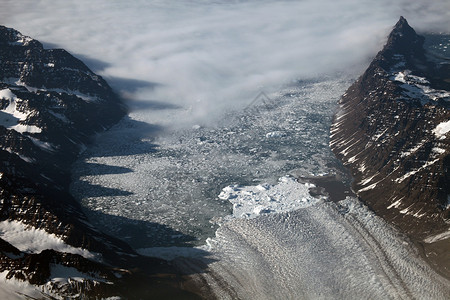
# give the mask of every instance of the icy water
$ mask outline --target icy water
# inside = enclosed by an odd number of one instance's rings
[[[193,125],[187,129],[171,128],[170,119],[190,113],[183,108],[146,106],[142,104],[110,131],[98,137],[95,145],[88,149],[74,167],[74,180],[72,192],[81,202],[95,224],[112,235],[122,238],[136,247],[164,246],[189,244],[202,245],[207,237],[213,236],[220,219],[230,214],[232,209],[229,201],[218,197],[224,187],[231,185],[249,185],[263,183],[275,183],[279,177],[290,174],[296,176],[322,175],[335,172],[336,161],[328,146],[329,128],[338,98],[349,84],[349,80],[326,79],[319,81],[296,81],[276,94],[260,94],[255,100],[251,99],[240,109],[226,114],[212,126]]]
[[[319,81],[297,82],[284,88],[277,94],[263,95],[244,109],[227,114],[213,126],[194,125],[187,129],[171,128],[170,120],[189,112],[177,107],[141,107],[107,133],[98,137],[97,143],[86,151],[74,168],[75,180],[71,191],[81,202],[94,223],[105,231],[130,243],[140,254],[167,259],[183,271],[206,299],[445,299],[450,293],[450,282],[434,272],[422,259],[407,239],[353,197],[332,201],[326,196],[311,192],[312,183],[300,182],[295,178],[328,175],[342,176],[339,164],[329,150],[329,128],[338,98],[349,84],[349,80],[327,79]]]

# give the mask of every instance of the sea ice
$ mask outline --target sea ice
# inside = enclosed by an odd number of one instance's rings
[[[122,226],[127,227],[126,223],[142,222],[167,226],[186,235],[195,237],[194,245],[202,245],[207,238],[214,235],[216,221],[230,214],[232,205],[227,198],[244,197],[243,192],[231,191],[218,197],[224,187],[239,188],[236,184],[247,186],[254,185],[252,192],[259,193],[258,189],[272,188],[278,178],[287,174],[308,176],[328,171],[326,166],[336,160],[328,147],[329,128],[337,99],[347,85],[347,79],[336,79],[330,78],[295,83],[281,90],[279,97],[272,96],[273,103],[269,110],[264,106],[227,114],[213,126],[191,124],[183,128],[172,128],[170,121],[186,114],[186,108],[170,108],[158,110],[146,109],[132,111],[129,118],[125,119],[106,133],[99,135],[95,145],[84,152],[83,158],[76,163],[73,172],[75,179],[71,188],[73,194],[86,208],[87,213],[96,226],[115,236],[130,236],[125,240],[138,248],[154,246],[183,246],[182,239],[167,240],[172,236],[152,228],[144,229],[147,239],[129,234],[120,234]],[[245,212],[253,215],[279,210],[270,203],[254,210],[255,206]],[[291,201],[290,207],[294,208],[301,204]],[[99,166],[104,171],[98,173]]]

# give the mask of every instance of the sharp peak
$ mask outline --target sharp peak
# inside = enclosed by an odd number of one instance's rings
[[[406,19],[402,16],[400,16],[400,18],[396,24],[395,23],[394,30],[397,29],[404,29],[409,28],[407,29],[411,28],[412,29],[410,25],[408,23]]]
[[[399,24],[408,24],[407,20],[402,16],[400,16],[399,21],[398,20],[397,24],[401,23]]]
[[[393,28],[391,33],[390,35],[391,39],[393,35],[397,35],[413,38],[417,36],[417,34],[413,28],[409,25],[406,19],[402,16],[401,16],[399,20],[395,25]]]
[[[388,37],[388,40],[383,50],[391,50],[396,53],[419,56],[423,56],[423,46],[424,38],[416,33],[414,29],[410,26],[405,18],[402,15],[397,23],[396,23]]]

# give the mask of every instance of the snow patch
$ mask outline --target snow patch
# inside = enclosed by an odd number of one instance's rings
[[[16,37],[16,40],[12,42],[9,42],[10,45],[23,46],[27,46],[33,39],[27,36],[25,36],[19,33],[17,33],[15,37]]]
[[[401,153],[400,156],[401,158],[406,157],[414,153],[418,150],[424,145],[424,141],[421,142],[412,148],[406,151]]]
[[[417,173],[439,161],[439,158],[432,161],[426,162],[423,166],[416,170],[411,171],[407,173],[401,177],[396,179],[395,182],[400,183],[402,182],[409,177],[416,174]]]
[[[72,281],[82,282],[86,280],[90,280],[100,282],[105,282],[104,278],[94,277],[85,273],[80,272],[76,268],[70,267],[65,266],[57,264],[51,264],[50,267],[51,273],[50,278],[50,282],[57,283],[60,285],[68,284]]]
[[[405,197],[401,197],[401,198],[397,200],[388,206],[387,209],[396,208],[398,208],[400,206],[401,202],[401,200]]]
[[[20,133],[26,133],[24,132],[33,133],[41,133],[42,131],[42,129],[34,125],[28,125],[18,124],[14,126],[13,126],[7,129],[12,129]]]
[[[376,183],[374,183],[366,187],[359,190],[358,189],[358,193],[366,191],[373,189],[377,186],[378,182]]]
[[[387,132],[389,128],[386,128],[386,129],[379,133],[375,135],[371,138],[374,141],[378,141],[380,138],[381,137]]]
[[[404,214],[411,215],[411,213],[409,213],[410,209],[414,204],[411,205],[406,208],[399,211],[399,213]]]
[[[365,171],[367,167],[366,167],[365,163],[361,163],[358,168],[358,169],[361,173],[365,173],[363,172]]]
[[[87,102],[97,102],[102,100],[98,97],[93,95],[85,94],[78,90],[65,89],[57,88],[52,88],[48,89],[44,86],[38,88],[38,87],[29,86],[18,78],[7,78],[2,81],[4,82],[13,85],[25,87],[28,91],[33,93],[42,92],[54,92],[62,94],[66,94],[73,95]],[[54,68],[54,64],[49,64],[46,66],[50,67],[53,65]]]
[[[15,278],[7,279],[8,271],[0,272],[0,299],[6,299],[11,300],[15,299],[19,300],[28,299],[78,299],[79,295],[76,295],[72,297],[65,297],[58,294],[58,290],[64,290],[64,286],[74,281],[80,283],[86,280],[92,280],[95,282],[105,282],[104,278],[97,278],[87,274],[78,271],[77,269],[60,265],[52,264],[50,277],[48,282],[42,285],[33,285],[26,281],[19,280]],[[121,299],[118,297],[110,297],[109,299]],[[59,287],[55,291],[55,285]]]
[[[439,154],[442,154],[446,152],[446,150],[438,147],[434,147],[432,150],[432,152]]]
[[[348,163],[352,163],[356,161],[357,159],[356,160],[356,155],[348,159]]]
[[[437,127],[432,131],[438,139],[445,139],[446,135],[450,130],[450,120],[448,120],[437,125]]]
[[[376,172],[375,174],[370,177],[369,177],[365,179],[360,181],[362,182],[359,183],[359,185],[364,186],[373,180],[379,173],[380,172]]]
[[[450,229],[442,233],[436,235],[430,236],[424,239],[424,242],[427,243],[432,243],[443,240],[450,238]]]
[[[405,90],[404,94],[412,98],[416,98],[420,99],[422,104],[426,104],[429,100],[436,101],[440,99],[450,98],[450,92],[443,90],[438,90],[434,89],[429,86],[430,82],[426,78],[414,75],[412,75],[410,70],[403,70],[403,71],[395,73],[391,76],[391,80],[403,83],[399,86]]]
[[[29,125],[19,124],[20,121],[25,121],[31,112],[20,111],[17,106],[18,102],[23,101],[17,97],[10,89],[4,89],[0,91],[0,98],[7,100],[9,100],[9,104],[4,109],[0,110],[0,125],[5,127],[5,128],[14,130],[20,133],[28,132],[29,133],[41,133],[42,129],[34,125]]]
[[[8,279],[7,278],[8,271],[0,272],[0,299],[15,300],[13,299],[21,300],[29,298],[32,299],[46,299],[46,297],[40,292],[38,287],[32,285],[26,281],[21,281],[14,278]]]
[[[96,259],[100,255],[92,253],[85,249],[75,247],[68,245],[60,238],[53,234],[49,234],[44,230],[31,227],[17,221],[2,221],[0,224],[0,237],[8,242],[21,251],[29,253],[39,253],[44,250],[48,249],[52,249],[56,251],[77,254],[89,259]]]
[[[406,83],[406,79],[405,78],[407,74],[406,72],[398,72],[398,73],[394,75],[394,80],[397,81],[404,83]]]

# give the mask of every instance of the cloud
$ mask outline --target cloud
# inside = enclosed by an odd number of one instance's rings
[[[13,27],[34,38],[63,47],[73,53],[105,62],[91,67],[105,77],[120,78],[156,83],[133,90],[129,97],[142,101],[155,101],[183,107],[190,112],[184,116],[193,122],[217,117],[224,109],[244,107],[262,90],[268,92],[275,91],[291,80],[315,77],[336,72],[345,72],[355,76],[361,72],[383,44],[386,36],[401,14],[405,16],[413,27],[419,30],[445,31],[450,27],[449,1],[370,1],[366,0],[320,1],[307,0],[301,1],[143,1],[74,0],[68,1],[21,1],[5,0],[0,5],[0,17],[4,25]]]

